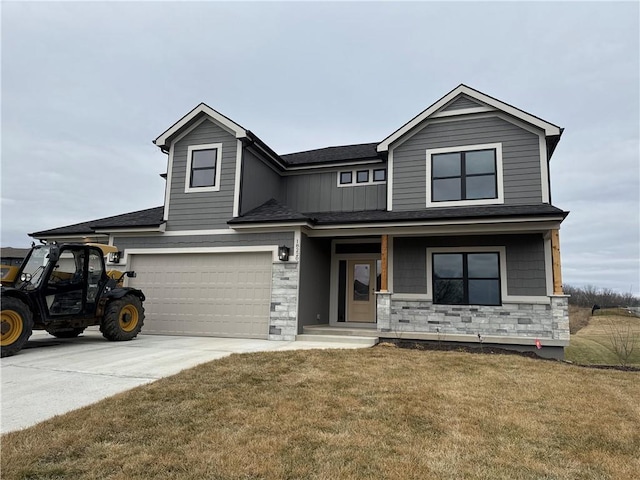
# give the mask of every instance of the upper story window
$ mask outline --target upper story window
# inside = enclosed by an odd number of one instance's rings
[[[222,145],[220,142],[215,144],[209,144],[189,146],[187,154],[187,172],[185,182],[185,192],[196,192],[219,191],[220,187],[220,169]]]
[[[338,173],[338,187],[370,185],[384,183],[386,182],[386,168],[376,168],[374,169],[361,169],[342,171]]]
[[[477,205],[503,203],[502,149],[500,144],[489,144],[450,148],[444,148],[427,150],[427,206]]]

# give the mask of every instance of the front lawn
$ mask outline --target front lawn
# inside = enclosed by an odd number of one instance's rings
[[[234,355],[136,389],[19,432],[2,436],[2,479],[260,479],[338,479],[342,478],[437,479],[630,479],[640,471],[640,373],[596,370],[512,355],[485,355],[455,352],[407,350],[385,345],[363,350],[299,351]]]

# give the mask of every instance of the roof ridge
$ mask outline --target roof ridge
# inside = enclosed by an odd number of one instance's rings
[[[340,148],[353,147],[369,145],[376,145],[380,142],[364,142],[360,143],[344,145],[336,145],[323,147],[307,150],[295,152],[292,152],[284,154],[280,154],[281,157],[292,155],[308,153],[324,150],[336,148]]]

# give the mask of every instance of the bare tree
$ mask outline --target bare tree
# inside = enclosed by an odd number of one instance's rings
[[[606,324],[606,329],[614,352],[621,366],[626,367],[640,339],[635,333],[630,322],[628,321],[624,322],[612,319]]]

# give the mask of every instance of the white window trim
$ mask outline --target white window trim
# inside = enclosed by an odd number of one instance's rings
[[[491,144],[467,145],[463,146],[439,148],[426,150],[426,207],[472,206],[481,205],[504,204],[503,162],[502,155],[502,143],[493,143]],[[496,153],[496,171],[497,197],[489,199],[445,201],[435,202],[431,201],[432,193],[431,189],[432,181],[432,156],[436,154],[473,151],[476,150],[485,150],[488,149],[495,149]]]
[[[214,143],[212,144],[204,144],[188,146],[187,155],[187,163],[185,175],[185,193],[220,191],[220,182],[221,172],[220,172],[222,152],[222,143]],[[216,149],[216,160],[214,184],[213,186],[201,187],[191,187],[190,183],[192,163],[192,155],[193,151],[206,150],[210,149]]]
[[[373,181],[373,174],[374,170],[385,170],[385,178],[388,179],[389,172],[387,167],[379,166],[378,167],[364,168],[357,168],[350,170],[344,170],[338,171],[337,176],[337,187],[341,188],[348,187],[368,186],[375,185],[382,185],[387,184],[387,180],[381,181]],[[357,171],[368,171],[368,182],[357,183]],[[342,184],[340,182],[340,178],[342,173],[352,173],[352,183]]]
[[[480,246],[476,247],[435,247],[426,249],[427,275],[427,295],[422,297],[423,300],[433,302],[433,276],[432,253],[470,253],[499,252],[500,274],[501,304],[516,303],[524,303],[549,304],[549,297],[545,296],[533,296],[509,295],[507,288],[508,281],[507,274],[507,259],[505,246]]]
[[[508,299],[507,290],[506,246],[484,246],[482,247],[441,247],[427,248],[427,300],[433,302],[433,275],[432,254],[437,253],[482,253],[486,252],[493,253],[497,252],[499,256],[501,298],[500,299],[501,304],[505,303]]]

